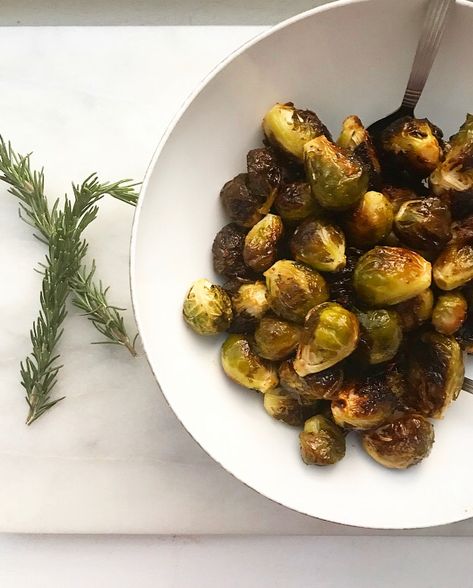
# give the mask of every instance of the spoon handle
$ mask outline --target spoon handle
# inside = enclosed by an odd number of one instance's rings
[[[448,14],[455,3],[455,0],[429,0],[426,16],[424,21],[421,35],[418,44],[405,94],[403,99],[402,106],[410,109],[414,109],[424,88],[426,81],[437,53],[444,32]]]
[[[465,391],[471,394],[473,394],[473,382],[470,378],[466,377],[465,377],[462,388]]]

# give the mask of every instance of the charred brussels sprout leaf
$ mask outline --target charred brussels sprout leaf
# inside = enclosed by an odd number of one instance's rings
[[[283,225],[280,217],[272,214],[268,214],[252,227],[246,236],[243,251],[243,257],[247,266],[259,273],[264,271],[270,267],[276,260],[278,243],[283,233]]]
[[[449,207],[438,198],[426,198],[408,201],[402,204],[396,215],[394,225],[394,231],[401,241],[407,246],[422,250],[440,249],[451,239],[451,217]]]
[[[229,330],[232,332],[243,333],[253,331],[258,322],[269,309],[269,297],[267,289],[264,282],[258,281],[253,283],[243,284],[233,293],[231,300],[233,311],[233,320]]]
[[[285,222],[292,223],[297,223],[307,218],[317,212],[318,207],[311,191],[309,184],[305,182],[296,182],[288,184],[282,188],[278,193],[275,200],[275,208],[277,212]]]
[[[408,249],[393,247],[375,247],[360,258],[354,272],[354,286],[357,294],[361,301],[369,306],[377,307],[387,305],[393,305],[413,297],[430,287],[431,281],[431,264],[418,254]]]
[[[419,414],[405,414],[378,428],[363,434],[363,447],[372,458],[380,464],[388,468],[397,469],[404,469],[418,463],[430,453],[434,440],[434,430],[432,424]]]
[[[301,426],[304,422],[304,409],[293,396],[280,390],[275,390],[264,394],[263,404],[266,411],[271,417],[284,422],[289,425],[296,426]]]
[[[383,240],[388,236],[391,231],[393,220],[393,209],[389,200],[381,192],[370,191],[365,194],[360,201],[357,206],[345,219],[344,226],[348,241],[354,246],[364,248],[369,248]]]
[[[447,335],[452,335],[458,331],[466,320],[468,308],[465,297],[459,292],[450,292],[445,294],[440,295],[437,300],[432,315],[432,323],[437,332]]]
[[[308,465],[317,465],[322,466],[334,464],[339,461],[344,457],[346,449],[345,437],[343,431],[330,420],[321,415],[316,415],[305,422],[304,429],[300,434],[300,448],[302,460]]]
[[[409,388],[406,403],[411,408],[427,417],[434,418],[441,418],[448,405],[457,397],[463,384],[464,374],[463,356],[459,345],[454,338],[435,332],[425,332],[414,342],[409,356],[408,383]]]
[[[232,319],[232,308],[230,298],[224,289],[217,285],[213,285],[208,279],[200,279],[195,281],[186,296],[183,306],[183,316],[186,323],[197,333],[201,335],[213,335],[225,331],[229,326]]]
[[[346,210],[354,206],[368,189],[368,174],[360,162],[352,155],[343,151],[324,136],[321,136],[305,144],[304,149],[304,159],[307,177],[313,194],[318,203],[323,207],[332,210]]]
[[[287,322],[276,317],[267,316],[262,318],[256,329],[254,334],[257,353],[263,358],[275,361],[283,360],[291,355],[295,352],[300,339],[301,329],[299,325]]]
[[[330,400],[334,398],[342,386],[343,380],[343,372],[341,368],[337,366],[315,374],[310,374],[304,377],[299,376],[295,370],[292,361],[285,361],[280,365],[279,370],[280,385],[291,394],[303,405],[310,405],[320,399]]]
[[[306,316],[304,328],[294,364],[294,368],[298,375],[303,377],[309,374],[317,373],[331,367],[352,353],[357,346],[359,334],[359,327],[358,320],[354,314],[337,303],[327,302],[314,307]]]
[[[230,335],[224,343],[221,350],[221,361],[224,371],[229,378],[244,387],[264,393],[274,389],[278,386],[278,378],[276,368],[269,362],[262,359],[252,351],[248,339],[241,335]]]
[[[263,122],[263,131],[269,143],[278,149],[300,160],[303,160],[303,150],[305,143],[321,135],[331,136],[327,130],[315,113],[309,110],[301,110],[294,107],[294,104],[289,102],[285,104],[278,103],[269,110],[264,117]]]
[[[247,156],[248,186],[251,192],[261,197],[264,202],[261,212],[269,212],[272,205],[282,178],[282,172],[275,154],[271,149],[265,148],[260,148],[249,151]]]
[[[214,268],[217,273],[228,277],[241,276],[247,275],[248,271],[245,265],[243,257],[243,250],[245,239],[245,231],[234,222],[225,226],[217,233],[212,246],[213,264]]]
[[[269,294],[271,308],[278,315],[290,321],[303,322],[308,311],[316,305],[327,300],[329,296],[328,288],[324,279],[320,274],[304,265],[290,260],[279,260],[264,273]]]
[[[262,218],[263,214],[261,210],[264,205],[264,199],[250,191],[247,184],[248,178],[248,174],[240,174],[224,185],[220,193],[221,201],[226,212],[231,221],[243,227],[252,227]]]
[[[440,289],[448,291],[458,288],[464,285],[473,278],[473,245],[451,243],[453,244],[447,246],[436,260],[433,266],[433,275],[435,283]]]
[[[291,249],[293,257],[297,260],[305,263],[316,270],[330,272],[336,272],[343,268],[346,262],[345,251],[345,238],[343,232],[336,226],[324,220],[308,220],[302,223],[296,230],[291,240]]]
[[[364,312],[359,311],[356,313],[360,324],[360,342],[359,349],[360,353],[369,364],[377,364],[388,361],[394,358],[398,350],[402,340],[402,331],[399,319],[396,312],[387,310],[369,310]]]
[[[403,332],[409,332],[416,329],[431,318],[434,304],[434,299],[432,290],[429,288],[420,294],[403,302],[398,304],[393,307],[396,311],[398,315]]]

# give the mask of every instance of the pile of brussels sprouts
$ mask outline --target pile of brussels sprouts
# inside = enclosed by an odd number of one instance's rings
[[[348,117],[336,142],[314,112],[278,103],[267,112],[263,120],[264,146],[247,153],[247,170],[222,186],[220,199],[230,222],[217,233],[212,248],[214,269],[225,280],[221,286],[199,278],[188,292],[182,309],[186,323],[201,336],[229,332],[221,350],[221,364],[226,375],[242,386],[262,393],[264,410],[274,418],[303,429],[299,436],[303,462],[318,465],[334,464],[344,456],[348,431],[360,431],[363,449],[375,460],[386,467],[402,469],[417,463],[429,454],[435,437],[430,419],[441,418],[449,404],[458,396],[464,380],[463,349],[473,352],[473,116],[469,115],[459,131],[446,143],[439,128],[426,119],[400,118],[373,141],[357,116]]]

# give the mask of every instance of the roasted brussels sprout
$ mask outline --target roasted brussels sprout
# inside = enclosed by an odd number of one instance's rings
[[[332,414],[336,424],[347,429],[366,430],[375,428],[387,421],[393,414],[397,401],[391,390],[388,378],[385,373],[378,372],[360,375],[357,379],[347,380],[332,403]]]
[[[281,390],[280,389],[264,393],[263,402],[264,408],[271,417],[284,422],[289,425],[296,426],[301,426],[304,422],[305,418],[304,413],[304,409],[293,396]]]
[[[356,266],[354,273],[354,288],[361,301],[369,306],[377,307],[396,304],[413,297],[430,287],[431,281],[431,264],[418,254],[408,249],[393,247],[376,247],[362,256]]]
[[[301,339],[294,364],[294,368],[298,375],[303,377],[309,374],[317,373],[331,367],[352,353],[357,346],[359,335],[359,323],[355,315],[337,303],[331,302],[326,302],[315,307],[307,314]]]
[[[315,113],[309,110],[302,110],[295,108],[293,103],[289,102],[285,104],[278,103],[269,110],[264,117],[263,122],[263,130],[266,137],[270,144],[284,152],[300,160],[303,160],[303,150],[305,143],[321,135],[330,136],[328,130],[322,123]]]
[[[439,296],[434,307],[432,317],[432,323],[437,332],[447,335],[452,335],[458,331],[462,326],[466,319],[468,310],[467,301],[461,292],[450,292]]]
[[[293,223],[297,223],[316,213],[318,209],[317,204],[312,194],[309,184],[305,182],[295,182],[286,185],[279,190],[274,203],[277,212],[284,222]]]
[[[225,331],[229,326],[232,319],[232,307],[230,299],[228,295],[224,289],[217,285],[213,285],[208,279],[200,279],[194,282],[187,294],[183,306],[183,316],[186,323],[197,333],[201,335],[213,335]]]
[[[322,466],[334,464],[342,459],[345,455],[346,447],[344,432],[330,420],[321,415],[316,415],[305,422],[304,429],[299,435],[300,441],[300,449],[302,460],[308,465],[317,465]]]
[[[438,198],[425,198],[423,199],[411,200],[402,204],[395,217],[394,224],[394,231],[401,241],[407,246],[422,250],[440,249],[451,239],[451,214],[448,206]]]
[[[264,271],[270,267],[276,260],[278,243],[283,233],[283,225],[280,217],[272,214],[268,214],[251,228],[246,236],[243,251],[243,257],[247,266],[259,273]]]
[[[442,131],[426,119],[417,119],[410,117],[404,117],[395,121],[384,130],[381,136],[381,145],[388,162],[396,168],[408,171],[412,174],[423,178],[428,176],[439,164],[443,156],[442,139]]]
[[[335,273],[329,273],[324,276],[328,283],[332,300],[348,308],[352,308],[354,305],[354,300],[353,275],[356,264],[361,256],[363,252],[350,246],[346,251],[346,264],[343,269]]]
[[[275,154],[270,148],[259,148],[248,151],[247,158],[247,168],[248,176],[247,183],[251,192],[261,197],[265,203],[261,212],[268,213],[272,205],[282,178],[282,172]]]
[[[313,194],[318,203],[323,207],[332,210],[346,210],[356,205],[368,188],[369,174],[359,161],[352,155],[343,151],[324,136],[321,136],[305,144],[304,149],[304,159],[307,177]]]
[[[403,332],[409,332],[415,330],[431,318],[434,304],[434,298],[432,290],[429,288],[423,292],[414,297],[396,305],[392,308],[397,312]]]
[[[357,311],[356,314],[360,324],[360,341],[358,349],[360,354],[365,361],[370,364],[377,364],[388,361],[394,358],[397,353],[402,340],[402,330],[397,312],[386,310],[377,310]]]
[[[217,273],[228,277],[241,276],[246,276],[249,272],[244,262],[243,255],[243,249],[245,241],[245,231],[234,222],[225,226],[217,233],[212,246],[213,264],[214,268]]]
[[[350,243],[356,247],[369,248],[385,239],[391,231],[393,220],[393,209],[391,203],[382,193],[373,191],[368,191],[361,199],[357,206],[346,218],[344,222],[344,227],[347,238]]]
[[[251,227],[257,223],[264,215],[265,201],[261,196],[250,191],[247,184],[248,178],[248,174],[239,174],[224,185],[220,193],[221,201],[226,212],[231,221],[243,227]]]
[[[420,195],[413,190],[409,188],[405,187],[399,187],[388,185],[383,186],[383,194],[388,198],[391,203],[393,210],[394,216],[398,212],[401,206],[406,202],[412,200],[416,200],[420,198]]]
[[[433,276],[435,283],[440,289],[448,291],[461,287],[473,279],[473,245],[452,243],[445,248],[433,264]]]
[[[257,327],[254,335],[257,353],[263,358],[275,361],[282,360],[290,356],[295,352],[300,339],[302,329],[299,325],[285,321],[279,318],[270,316],[267,316],[262,318]]]
[[[328,272],[336,272],[343,268],[346,262],[345,251],[345,238],[343,232],[336,226],[322,219],[316,220],[305,220],[298,228],[297,228],[292,237],[290,246],[293,257],[297,260],[305,263],[316,270]]]
[[[320,274],[304,265],[290,260],[279,260],[264,273],[271,307],[276,314],[290,321],[303,322],[308,311],[316,305],[327,300],[329,296],[328,288],[324,279]]]
[[[232,296],[231,300],[233,311],[233,320],[229,329],[230,332],[243,333],[253,331],[259,321],[269,309],[269,295],[265,283],[260,281],[252,283],[242,284]]]
[[[459,345],[453,337],[431,331],[422,334],[412,345],[408,360],[408,392],[406,400],[406,405],[425,416],[432,418],[441,418],[447,407],[458,395],[462,387],[464,376],[463,356]]]
[[[264,393],[274,389],[278,386],[278,376],[275,366],[261,358],[252,351],[248,339],[241,335],[230,335],[226,340],[222,346],[221,353],[221,361],[223,369],[227,376],[242,386]]]
[[[418,463],[430,453],[434,440],[434,430],[432,424],[421,415],[409,413],[400,416],[373,431],[369,431],[363,434],[363,446],[367,453],[376,461],[387,468],[398,469],[404,469]]]
[[[280,385],[291,394],[303,405],[311,405],[319,399],[323,399],[330,400],[334,398],[342,386],[343,380],[343,371],[338,365],[315,374],[310,374],[304,377],[298,375],[293,366],[293,362],[290,360],[282,363],[279,368],[279,373]]]

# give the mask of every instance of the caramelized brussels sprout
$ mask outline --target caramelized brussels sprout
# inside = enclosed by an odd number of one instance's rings
[[[432,323],[437,332],[447,335],[452,335],[458,331],[466,320],[468,308],[466,299],[461,292],[450,292],[445,294],[440,295],[437,300],[432,315]]]
[[[297,399],[281,390],[278,389],[273,391],[264,393],[263,404],[265,410],[271,417],[284,422],[289,425],[296,426],[301,426],[305,420],[303,407],[298,403]]]
[[[389,185],[385,185],[383,188],[383,193],[389,200],[393,208],[393,213],[396,215],[403,203],[412,200],[417,200],[420,196],[413,190],[409,188],[403,187],[397,187]]]
[[[283,233],[283,225],[280,217],[272,214],[268,214],[251,228],[246,236],[243,251],[243,257],[247,266],[257,272],[262,272],[269,268],[276,260],[278,243]]]
[[[225,331],[229,326],[232,319],[232,308],[230,298],[224,289],[217,285],[213,285],[208,279],[199,279],[193,283],[185,298],[183,306],[183,316],[186,323],[197,333],[201,335],[213,335]]]
[[[453,222],[451,229],[452,229],[452,240],[457,244],[473,244],[473,214],[463,219]]]
[[[270,144],[284,152],[300,160],[303,160],[303,150],[305,143],[321,135],[331,136],[327,130],[315,113],[309,110],[302,110],[295,108],[293,103],[289,102],[285,104],[278,103],[269,110],[264,117],[263,122],[263,130],[266,137]]]
[[[290,321],[303,322],[308,311],[316,305],[327,300],[329,296],[328,288],[324,279],[320,274],[304,265],[290,260],[279,260],[264,273],[269,294],[271,308],[276,314]]]
[[[294,364],[294,368],[298,375],[303,377],[309,374],[317,373],[331,367],[352,353],[357,346],[359,335],[359,327],[358,320],[354,314],[335,302],[326,302],[315,307],[307,314],[301,339]]]
[[[270,148],[258,148],[248,152],[247,156],[248,186],[251,192],[261,197],[265,203],[261,212],[265,213],[269,212],[275,198],[277,190],[281,182],[282,176],[282,172],[275,154]]]
[[[230,335],[226,340],[222,346],[221,353],[221,361],[223,369],[227,376],[234,381],[244,387],[264,393],[274,389],[278,386],[278,378],[276,368],[269,362],[262,359],[252,351],[248,339],[241,335]]]
[[[261,209],[264,203],[261,197],[251,192],[248,187],[247,182],[248,178],[247,174],[239,174],[224,185],[220,193],[221,201],[226,212],[231,221],[243,227],[251,227],[259,221],[263,216]]]
[[[422,333],[412,346],[409,357],[408,376],[408,384],[409,388],[406,400],[407,406],[427,417],[434,418],[441,418],[447,407],[458,395],[463,384],[464,374],[463,356],[459,345],[454,338],[435,332]]]
[[[337,302],[343,306],[351,309],[354,305],[354,299],[353,276],[354,270],[357,263],[362,254],[362,251],[352,247],[349,247],[346,251],[346,264],[343,269],[335,273],[329,273],[325,275],[325,277],[329,285],[331,297],[332,301]]]
[[[384,130],[381,136],[381,146],[388,158],[389,163],[400,169],[407,170],[415,176],[426,177],[438,166],[443,156],[442,139],[442,131],[426,119],[417,119],[410,117],[404,117],[395,121]]]
[[[429,288],[423,292],[414,297],[396,305],[392,308],[397,312],[403,332],[408,332],[416,329],[431,318],[434,304],[434,298],[432,290]]]
[[[267,316],[262,318],[255,331],[254,337],[257,351],[260,356],[266,359],[277,361],[282,360],[290,356],[295,352],[300,339],[302,329],[299,325],[285,321],[279,318],[270,316]]]
[[[345,455],[346,447],[344,432],[330,420],[321,415],[316,415],[305,422],[304,429],[300,434],[300,449],[302,460],[308,465],[317,465],[322,466],[334,464],[342,459]]]
[[[230,332],[243,333],[253,331],[259,321],[269,309],[269,295],[264,282],[258,281],[253,283],[245,283],[240,286],[232,296],[231,300],[233,311],[233,320],[229,330]]]
[[[345,251],[345,238],[343,233],[337,226],[330,223],[325,220],[320,219],[318,220],[306,220],[296,229],[291,240],[291,250],[293,257],[297,260],[305,263],[316,270],[328,272],[336,272],[343,268],[346,262]]]
[[[361,199],[357,206],[345,219],[344,226],[348,241],[356,247],[369,248],[385,239],[391,231],[393,220],[393,209],[391,203],[382,193],[373,191],[368,191]]]
[[[407,246],[422,250],[438,249],[444,247],[451,237],[451,214],[448,206],[438,198],[425,198],[423,199],[411,200],[402,204],[395,217],[394,224],[394,231],[401,241]]]
[[[464,285],[473,278],[473,245],[452,243],[445,248],[433,264],[433,277],[436,284],[440,289],[448,291],[458,288]]]
[[[304,149],[304,159],[307,177],[313,194],[318,203],[323,207],[332,210],[346,210],[356,205],[368,188],[369,174],[359,161],[352,155],[343,151],[324,136],[321,136],[305,144]]]
[[[337,142],[338,146],[353,153],[366,169],[369,175],[371,188],[377,188],[380,182],[381,167],[371,138],[368,132],[364,127],[359,117],[352,115],[345,119],[342,126],[342,130]]]
[[[361,301],[370,306],[376,307],[396,304],[413,297],[430,287],[431,281],[431,264],[418,254],[408,249],[393,247],[376,247],[362,256],[356,266],[354,273],[354,288]]]
[[[318,206],[312,194],[309,184],[305,182],[295,182],[286,185],[279,190],[274,203],[276,211],[280,215],[284,222],[293,223],[297,223],[307,218],[317,212]]]
[[[374,430],[364,433],[362,441],[365,451],[378,463],[388,468],[397,469],[404,469],[418,463],[430,453],[434,440],[434,430],[432,424],[421,415],[407,413]]]
[[[360,338],[359,351],[362,357],[370,364],[377,364],[388,361],[394,358],[398,351],[402,340],[402,331],[399,319],[396,312],[387,310],[369,310],[363,312],[359,310],[356,314],[360,324]]]
[[[338,365],[315,374],[310,374],[304,377],[298,375],[293,366],[293,362],[289,360],[282,363],[279,368],[279,373],[280,385],[291,394],[303,405],[311,405],[319,399],[323,399],[330,400],[334,398],[342,386],[343,380],[343,371]]]
[[[243,258],[243,250],[245,239],[245,231],[234,222],[225,226],[217,233],[212,246],[213,264],[215,271],[219,274],[229,277],[247,275],[248,271]]]

